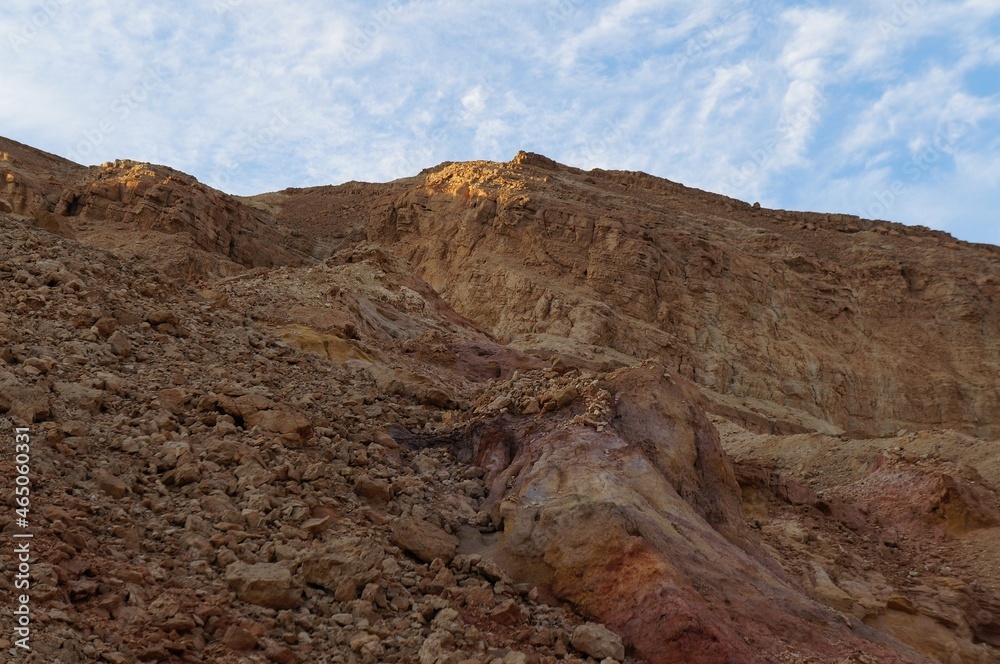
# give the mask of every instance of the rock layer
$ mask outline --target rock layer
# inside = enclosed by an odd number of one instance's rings
[[[489,496],[484,506],[503,527],[502,537],[487,550],[517,581],[534,584],[616,629],[643,662],[769,662],[761,653],[787,650],[828,661],[849,651],[876,657],[881,661],[915,661],[895,655],[883,643],[871,642],[850,630],[838,616],[811,603],[746,536],[739,507],[739,488],[715,431],[700,408],[698,392],[684,380],[671,378],[660,364],[648,362],[639,367],[620,370],[597,382],[616,405],[601,424],[585,424],[578,419],[585,406],[583,398],[547,415],[514,417],[506,414],[457,443],[459,456],[470,455],[485,467]]]

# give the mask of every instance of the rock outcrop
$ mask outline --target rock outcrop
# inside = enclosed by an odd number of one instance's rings
[[[578,170],[524,152],[509,163],[476,162],[444,165],[374,191],[352,185],[288,191],[263,197],[284,223],[303,223],[319,236],[343,237],[347,225],[405,258],[456,309],[515,347],[546,355],[561,353],[622,363],[655,357],[708,391],[716,409],[772,433],[845,430],[861,435],[883,435],[906,429],[952,428],[992,438],[1000,432],[1000,401],[994,377],[1000,373],[1000,350],[995,342],[1000,324],[1000,248],[962,243],[940,232],[846,216],[767,210],[640,173]]]
[[[747,538],[739,506],[740,490],[716,432],[701,409],[699,394],[684,379],[672,378],[659,363],[648,362],[636,368],[621,369],[574,392],[608,395],[611,409],[589,420],[592,409],[585,395],[545,415],[497,415],[477,425],[453,445],[459,458],[470,457],[486,469],[487,499],[483,507],[503,529],[496,542],[471,545],[499,563],[516,582],[529,583],[615,629],[642,662],[766,662],[769,658],[760,654],[789,650],[827,662],[850,653],[883,661],[907,661],[886,648],[883,637],[868,641],[832,612],[822,610],[796,590],[794,582],[778,570],[774,562]]]
[[[231,275],[242,271],[242,267],[307,264],[325,251],[287,229],[280,228],[267,213],[199,183],[195,178],[167,167],[122,160],[88,168],[22,146],[7,139],[0,139],[0,147],[8,157],[0,165],[5,184],[0,196],[12,213],[32,218],[46,229],[95,246],[112,249],[160,268],[169,276],[186,279],[212,275]]]

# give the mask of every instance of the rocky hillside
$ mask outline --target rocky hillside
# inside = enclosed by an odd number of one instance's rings
[[[746,422],[774,432],[816,430],[878,436],[908,429],[949,428],[994,438],[1000,430],[1000,399],[995,378],[1000,370],[1000,306],[1000,248],[962,243],[941,232],[844,216],[766,210],[639,173],[579,171],[524,152],[510,163],[450,164],[378,189],[353,185],[283,192],[265,197],[286,224],[307,224],[314,237],[344,238],[345,226],[401,256],[459,311],[485,325],[507,344],[534,352],[557,352],[615,363],[655,358],[709,391],[722,410],[754,404]]]
[[[1000,306],[1000,249],[961,243],[941,233],[843,216],[765,210],[638,173],[579,171],[524,152],[508,163],[446,164],[393,184],[356,183],[235,199],[167,167],[124,161],[86,168],[1,138],[0,240],[8,250],[0,261],[0,416],[4,424],[5,535],[25,534],[14,510],[13,427],[31,429],[31,653],[18,648],[11,611],[0,613],[0,648],[11,661],[396,662],[994,662],[1000,660]],[[4,547],[0,585],[12,597],[18,560]]]

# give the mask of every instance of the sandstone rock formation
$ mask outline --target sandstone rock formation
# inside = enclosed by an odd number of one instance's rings
[[[639,173],[581,171],[524,152],[508,163],[445,164],[414,179],[383,186],[379,194],[352,185],[280,192],[263,197],[286,223],[306,224],[315,235],[337,241],[349,226],[400,255],[455,308],[516,348],[628,362],[659,357],[677,373],[710,390],[715,409],[741,415],[750,426],[777,433],[813,430],[881,435],[907,428],[950,428],[995,437],[1000,431],[1000,403],[995,380],[1000,364],[995,334],[1000,324],[1000,248],[959,242],[940,232],[846,216],[766,210]]]
[[[165,167],[123,161],[89,169],[0,138],[6,189],[0,190],[0,282],[0,421],[32,430],[33,655],[38,661],[385,662],[993,662],[1000,659],[1000,527],[998,249],[961,243],[937,232],[848,217],[765,210],[641,174],[580,170],[524,153],[508,163],[445,164],[399,182],[292,190],[238,200]],[[1,614],[0,651],[18,657],[9,614]],[[10,594],[16,560],[4,549],[0,586]],[[11,509],[0,516],[5,535],[20,531]]]

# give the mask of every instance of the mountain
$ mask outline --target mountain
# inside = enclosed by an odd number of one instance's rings
[[[769,210],[640,173],[577,169],[522,151],[511,162],[446,163],[390,184],[359,182],[233,198],[168,167],[121,160],[88,168],[0,138],[3,312],[0,316],[0,414],[31,431],[32,649],[47,661],[638,662],[994,662],[1000,658],[1000,247],[963,243],[941,232],[843,215]],[[10,509],[0,523],[10,535],[24,531]],[[20,652],[14,638],[0,637],[0,648]],[[9,614],[2,634],[17,634]]]

